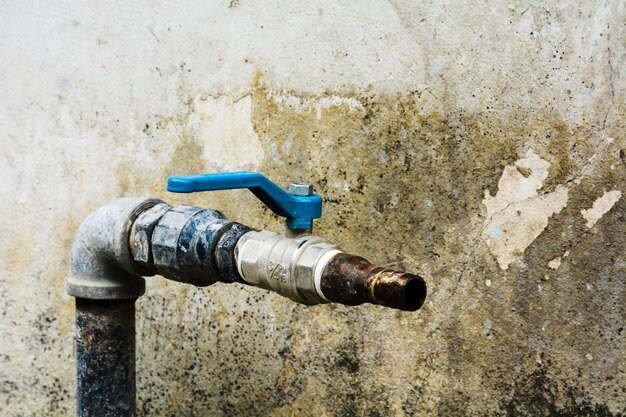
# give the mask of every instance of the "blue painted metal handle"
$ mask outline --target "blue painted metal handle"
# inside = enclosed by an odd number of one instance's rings
[[[269,208],[276,214],[287,219],[287,224],[290,229],[311,229],[313,219],[322,217],[322,198],[316,194],[309,196],[295,196],[290,194],[260,173],[242,171],[244,172],[233,172],[204,174],[188,176],[173,176],[168,179],[167,191],[181,193],[190,193],[204,191],[226,190],[247,188]]]

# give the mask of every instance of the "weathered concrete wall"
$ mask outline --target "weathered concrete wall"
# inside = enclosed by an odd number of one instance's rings
[[[0,9],[0,199],[0,315],[0,407],[3,416],[67,416],[74,410],[73,300],[64,293],[70,243],[79,223],[95,206],[121,195],[146,195],[221,209],[230,217],[254,226],[282,231],[282,224],[245,191],[192,196],[168,195],[164,190],[168,175],[240,169],[260,170],[278,182],[309,179],[326,198],[325,216],[316,229],[353,253],[425,275],[431,292],[421,312],[403,313],[376,307],[300,306],[260,290],[220,284],[201,290],[153,278],[138,305],[138,383],[140,415],[493,416],[617,416],[626,412],[626,220],[626,130],[625,11],[623,1],[499,2],[275,2],[267,4],[244,0],[203,3],[149,1],[104,6],[93,2],[7,2]]]

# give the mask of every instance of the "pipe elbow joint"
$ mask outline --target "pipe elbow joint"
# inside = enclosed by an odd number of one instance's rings
[[[73,242],[70,259],[71,273],[66,283],[67,292],[74,297],[101,300],[136,299],[145,292],[145,280],[141,277],[154,275],[154,271],[135,262],[129,247],[129,237],[132,224],[141,213],[162,202],[161,200],[148,198],[121,198],[109,202],[95,209],[82,223]]]

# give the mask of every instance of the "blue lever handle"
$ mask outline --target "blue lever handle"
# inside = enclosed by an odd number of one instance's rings
[[[287,219],[287,226],[291,229],[308,229],[312,228],[313,219],[322,217],[322,198],[316,194],[309,196],[295,196],[290,194],[260,173],[243,171],[194,175],[190,176],[173,176],[168,179],[167,191],[181,193],[190,193],[204,191],[226,190],[247,188],[269,208],[276,214]]]

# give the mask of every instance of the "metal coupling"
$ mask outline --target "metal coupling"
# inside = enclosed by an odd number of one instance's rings
[[[128,243],[134,261],[143,267],[170,279],[199,286],[208,286],[218,281],[225,282],[241,282],[234,260],[235,245],[241,236],[252,229],[238,223],[229,221],[220,211],[183,205],[176,207],[161,203],[145,211],[135,219],[131,227]]]
[[[332,257],[341,252],[337,246],[323,238],[306,234],[293,239],[268,231],[251,231],[241,237],[237,245],[235,255],[238,269],[241,276],[248,284],[276,292],[297,302],[308,305],[320,304],[329,302],[324,296],[320,287],[321,272],[320,267],[326,264]]]

